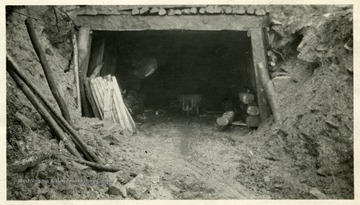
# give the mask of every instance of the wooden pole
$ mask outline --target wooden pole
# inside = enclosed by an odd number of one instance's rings
[[[78,51],[77,38],[75,33],[73,36],[74,61],[74,73],[75,79],[76,93],[77,107],[81,112],[81,98],[80,91],[79,74],[79,62]]]
[[[42,103],[40,103],[36,96],[31,90],[24,82],[16,73],[16,72],[11,69],[7,68],[7,71],[11,76],[25,95],[40,114],[59,140],[63,141],[66,149],[72,154],[78,158],[82,158],[82,156],[81,155],[69,141],[66,136],[66,135],[56,122],[54,119]]]
[[[81,106],[82,114],[89,117],[93,114],[86,96],[86,91],[85,87],[87,80],[87,75],[90,56],[91,41],[90,30],[90,29],[85,27],[81,27],[78,33],[78,41],[79,73],[79,78],[81,102]]]
[[[269,103],[275,120],[276,122],[280,120],[281,118],[277,102],[277,94],[274,87],[272,82],[270,79],[269,74],[267,70],[263,64],[263,62],[257,64],[258,71],[260,79],[261,82],[263,86]]]
[[[41,64],[49,86],[52,93],[60,108],[62,114],[71,126],[72,124],[70,114],[64,101],[60,93],[51,69],[46,59],[46,57],[41,47],[41,45],[37,37],[31,18],[27,18],[25,23],[26,23],[27,30],[29,34],[32,44]]]
[[[48,101],[43,95],[41,91],[29,80],[26,77],[21,71],[21,70],[14,60],[13,60],[11,56],[7,55],[7,59],[11,65],[11,68],[7,68],[10,69],[16,73],[21,79],[40,99],[44,104],[47,109],[49,110],[52,115],[54,119],[58,121],[72,137],[74,144],[81,150],[84,155],[86,159],[94,161],[100,163],[100,161],[96,155],[91,151],[88,148],[85,142],[78,136],[76,132],[70,125],[62,116],[57,113]]]

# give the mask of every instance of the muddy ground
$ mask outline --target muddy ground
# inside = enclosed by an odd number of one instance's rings
[[[187,116],[181,113],[173,113],[167,110],[157,116],[154,112],[134,116],[139,130],[135,135],[122,130],[115,124],[93,118],[80,117],[79,112],[76,108],[74,88],[70,46],[71,41],[66,37],[67,33],[57,32],[53,24],[53,9],[45,7],[32,8],[32,15],[49,19],[42,21],[37,21],[36,28],[49,61],[59,82],[61,92],[67,102],[79,134],[95,153],[108,165],[120,167],[120,171],[115,173],[95,171],[86,166],[64,159],[58,156],[71,156],[64,147],[63,143],[56,140],[46,124],[8,74],[6,79],[7,97],[7,138],[6,153],[8,166],[45,154],[49,156],[33,167],[19,173],[7,168],[7,200],[90,199],[354,199],[353,142],[353,94],[352,9],[347,7],[331,8],[300,6],[279,6],[274,9],[277,15],[270,17],[282,22],[282,29],[287,37],[276,41],[273,46],[285,55],[278,57],[277,65],[272,77],[284,72],[294,80],[279,96],[279,103],[282,113],[282,121],[275,123],[272,117],[255,129],[233,126],[223,130],[216,126],[216,115]],[[24,23],[26,16],[19,14],[25,12],[24,8],[20,8],[6,18],[7,53],[12,55],[29,78],[38,85],[54,106],[56,105],[47,86],[43,72],[31,45]],[[125,195],[122,187],[133,184],[133,189]],[[70,27],[71,22],[65,21],[58,26],[65,29]],[[63,8],[72,11],[74,7]],[[66,39],[61,41],[53,39]]]

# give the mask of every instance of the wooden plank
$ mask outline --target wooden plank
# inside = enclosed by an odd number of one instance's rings
[[[256,83],[256,87],[257,103],[260,110],[260,117],[261,121],[265,121],[270,115],[271,114],[271,110],[263,87],[260,81],[260,77],[256,68],[258,63],[262,62],[266,62],[265,50],[263,37],[263,33],[262,29],[258,28],[252,28],[251,31],[252,55],[253,53],[253,66],[254,76]]]
[[[94,115],[95,115],[95,117],[100,119],[102,118],[100,114],[100,111],[97,106],[93,95],[92,92],[92,90],[90,84],[90,78],[86,78],[85,85],[85,90],[86,96],[89,102]]]
[[[74,32],[73,38],[73,42],[74,56],[73,54],[74,68],[75,84],[76,90],[76,94],[77,110],[78,108],[81,112],[81,99],[80,90],[79,73],[79,63],[78,48],[77,37],[75,33]]]
[[[115,105],[117,111],[117,115],[119,120],[119,125],[120,123],[121,127],[127,130],[129,130],[128,125],[129,127],[129,124],[126,118],[126,115],[122,108],[119,96],[119,91],[120,90],[116,89],[116,85],[111,81],[107,81],[109,87],[112,87],[114,90],[113,101]],[[120,94],[121,96],[121,93]]]
[[[223,30],[246,31],[252,28],[265,28],[268,24],[268,16],[232,15],[211,15],[207,16],[208,23],[204,25],[203,16],[193,15],[171,16],[159,16],[155,15],[143,16],[127,16],[121,15],[117,16],[113,16],[80,16],[75,19],[75,22],[79,25],[85,25],[90,27],[95,30],[120,31],[130,31],[153,30],[202,30],[206,31],[210,30],[212,31]]]
[[[116,94],[118,99],[119,99],[121,108],[122,109],[125,111],[127,117],[125,117],[125,120],[129,123],[129,127],[128,128],[130,132],[134,132],[136,130],[136,126],[135,123],[132,118],[130,114],[123,101],[121,93],[121,90],[118,83],[117,82],[116,78],[113,76],[112,78],[113,84],[115,88],[114,87],[115,92],[115,96]]]
[[[100,119],[104,119],[103,112],[103,106],[100,105],[99,99],[100,95],[99,97],[98,95],[95,88],[94,87],[93,79],[90,79],[90,88],[98,110],[100,115]]]
[[[92,47],[89,62],[88,71],[87,75],[90,76],[98,66],[98,65],[103,64],[104,53],[105,49],[105,39],[93,39],[91,47]]]
[[[103,115],[103,119],[108,120],[112,119],[111,118],[111,112],[112,98],[111,98],[113,94],[113,90],[114,89],[110,88],[106,90],[104,97]]]

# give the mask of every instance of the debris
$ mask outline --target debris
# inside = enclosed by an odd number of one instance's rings
[[[117,196],[121,195],[124,198],[128,197],[127,196],[127,191],[125,187],[119,183],[117,182],[114,183],[110,185],[108,190],[107,192],[112,195]]]
[[[149,190],[150,186],[150,185],[147,179],[145,179],[144,175],[140,173],[133,179],[128,183],[125,186],[127,193],[133,197],[138,200],[142,198],[145,193]]]
[[[329,199],[327,196],[318,189],[317,188],[313,188],[308,192],[318,199]]]

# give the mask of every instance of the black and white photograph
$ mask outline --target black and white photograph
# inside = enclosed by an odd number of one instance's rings
[[[123,4],[119,2],[112,4],[62,4],[25,5],[8,3],[3,6],[6,49],[4,55],[4,103],[6,110],[5,143],[5,196],[7,201],[96,200],[212,200],[346,200],[351,203],[355,199],[354,144],[354,46],[353,33],[355,4],[254,4],[250,1],[246,4],[234,2],[212,4]]]

